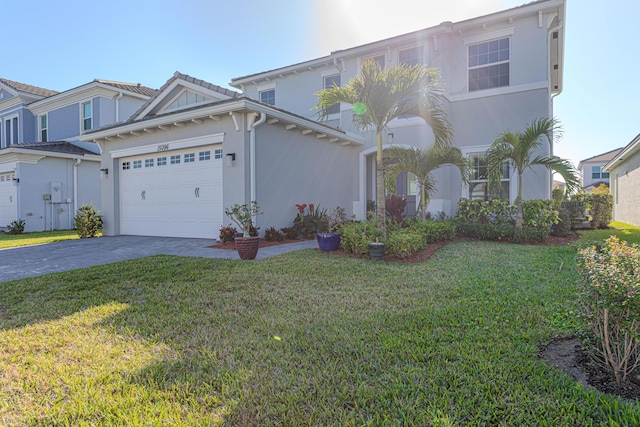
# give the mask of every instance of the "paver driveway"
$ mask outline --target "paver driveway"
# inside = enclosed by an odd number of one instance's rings
[[[0,250],[0,283],[18,279],[37,276],[48,273],[65,271],[110,263],[130,259],[162,254],[211,258],[220,258],[239,259],[236,251],[209,248],[217,242],[212,239],[193,239],[135,236],[105,236],[97,238],[63,241],[37,245],[5,249]],[[259,249],[257,259],[265,258],[294,250],[317,247],[317,243],[312,240],[268,247]]]

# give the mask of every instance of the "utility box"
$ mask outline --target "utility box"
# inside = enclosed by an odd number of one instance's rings
[[[52,181],[50,182],[50,186],[51,202],[54,203],[61,203],[62,201],[62,182]]]
[[[48,201],[52,200],[51,199],[51,194],[43,194],[43,200]]]

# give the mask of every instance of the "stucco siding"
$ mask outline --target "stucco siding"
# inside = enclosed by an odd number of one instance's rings
[[[79,104],[75,103],[50,111],[48,114],[48,141],[55,141],[76,137],[80,131],[80,108]]]
[[[640,152],[637,152],[627,160],[622,163],[611,172],[611,191],[614,196],[613,219],[619,221],[635,225],[640,227]]]

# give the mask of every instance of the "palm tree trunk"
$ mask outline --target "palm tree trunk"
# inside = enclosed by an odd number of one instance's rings
[[[384,179],[383,154],[382,145],[382,131],[377,131],[377,144],[376,167],[376,198],[377,226],[379,230],[381,230],[383,237],[386,237],[386,226],[385,213],[386,209],[385,202]]]
[[[420,195],[419,208],[420,208],[422,221],[426,221],[426,193],[423,185],[421,180],[419,180]]]
[[[522,188],[522,172],[518,172],[518,191],[517,202],[516,225],[516,229],[521,230],[523,227],[523,211]]]

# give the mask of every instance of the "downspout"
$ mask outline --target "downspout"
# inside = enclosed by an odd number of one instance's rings
[[[552,118],[554,114],[554,110],[553,106],[554,98],[562,93],[563,87],[562,82],[559,82],[559,90],[557,93],[551,94],[553,89],[551,86],[551,60],[548,67],[548,72],[549,74],[548,79],[550,98],[550,103],[549,108],[551,112]],[[550,49],[552,37],[553,33],[563,28],[563,20],[558,25],[552,28],[548,32],[548,49]],[[550,187],[548,190],[547,198],[550,199],[552,194],[553,184],[553,172],[548,171],[551,177],[550,181]],[[554,157],[554,150],[553,141],[549,141],[550,145],[550,157]],[[559,58],[562,58],[563,52],[558,51]],[[560,69],[560,78],[563,71],[564,70]],[[559,19],[559,13],[558,16]]]
[[[81,163],[81,159],[77,158],[73,166],[73,186],[74,188],[73,193],[74,197],[73,198],[73,217],[75,217],[78,207],[78,167]]]
[[[123,96],[123,92],[120,92],[115,98],[115,122],[118,123],[119,123],[119,101]]]
[[[255,119],[258,113],[252,113],[251,116],[252,116],[248,125],[248,130],[250,134],[250,202],[256,200],[256,171],[255,154],[256,150],[255,143],[256,145],[255,136],[255,129],[266,121],[266,113],[260,113],[260,117],[256,122]]]

